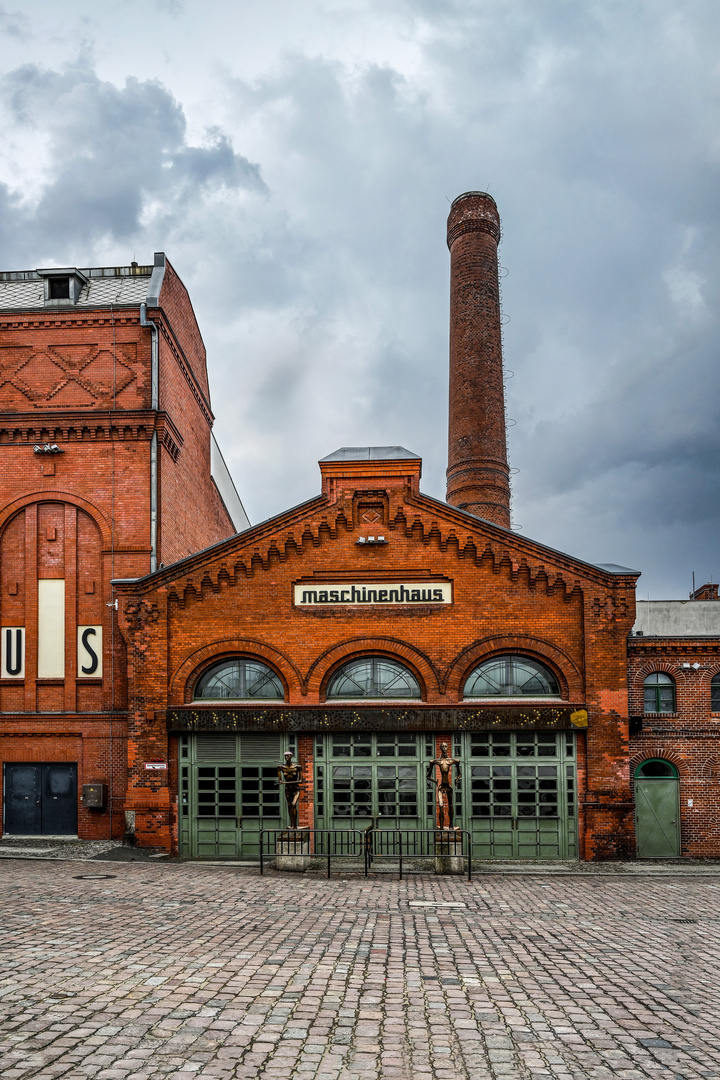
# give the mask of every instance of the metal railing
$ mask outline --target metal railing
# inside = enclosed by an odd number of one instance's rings
[[[362,860],[366,865],[365,848],[365,830],[272,829],[260,831],[260,874],[264,874],[264,862],[269,857],[275,858],[322,859],[327,860],[327,877],[330,878],[331,860],[348,859]]]
[[[467,864],[467,877],[470,882],[472,871],[472,842],[470,833],[463,830],[388,830],[371,828],[366,831],[366,875],[374,861],[384,859],[398,861],[399,877],[403,877],[403,860],[434,859],[458,859],[465,860]],[[455,866],[451,865],[447,872],[454,872]]]
[[[463,830],[426,830],[380,829],[370,827],[364,830],[284,829],[261,830],[260,835],[260,874],[264,873],[266,859],[291,859],[324,860],[327,864],[327,878],[331,875],[332,860],[362,860],[364,876],[370,874],[374,862],[389,860],[398,862],[399,878],[403,877],[403,861],[427,859],[464,860],[467,865],[467,880],[472,880],[472,842],[470,833]],[[449,863],[446,872],[457,872],[457,863]]]

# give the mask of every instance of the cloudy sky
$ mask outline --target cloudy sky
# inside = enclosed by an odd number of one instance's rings
[[[447,439],[448,202],[464,190],[485,189],[495,195],[504,225],[502,248],[510,464],[515,468],[513,518],[524,534],[591,561],[612,561],[641,569],[640,597],[686,596],[694,569],[698,583],[720,577],[720,365],[718,361],[720,30],[716,0],[210,0],[33,0],[32,5],[0,0],[0,247],[4,269],[145,262],[164,249],[190,290],[207,347],[218,438],[253,523],[314,495],[319,488],[318,458],[342,445],[402,444],[424,457],[423,490],[442,499]]]

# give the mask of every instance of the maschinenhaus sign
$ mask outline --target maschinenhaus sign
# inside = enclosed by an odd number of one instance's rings
[[[318,582],[294,584],[294,606],[392,604],[452,604],[452,584],[448,582],[376,582],[340,583],[336,582],[326,583]]]

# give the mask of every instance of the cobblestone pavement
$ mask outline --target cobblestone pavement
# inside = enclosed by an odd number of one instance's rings
[[[263,1080],[402,1080],[512,1078],[720,1078],[720,992],[718,988],[720,875],[660,877],[482,875],[474,881],[419,875],[408,879],[276,874],[259,877],[256,869],[191,864],[7,861],[0,863],[3,923],[0,981],[0,1075],[6,1080],[33,1078],[259,1078]]]

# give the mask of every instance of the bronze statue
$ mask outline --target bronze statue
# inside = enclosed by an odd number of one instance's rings
[[[443,829],[445,825],[445,804],[447,805],[448,827],[452,830],[454,812],[453,799],[452,770],[453,764],[456,768],[456,778],[461,779],[461,766],[459,760],[449,756],[449,750],[448,743],[444,742],[441,745],[441,757],[432,760],[427,767],[427,779],[435,783],[437,790],[439,828]],[[435,765],[440,769],[440,781],[436,779],[434,775]]]
[[[285,795],[291,829],[298,829],[298,804],[301,792],[301,786],[306,786],[302,778],[302,765],[293,763],[291,751],[287,751],[284,755],[284,763],[277,767],[278,783],[285,787]]]

